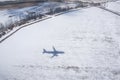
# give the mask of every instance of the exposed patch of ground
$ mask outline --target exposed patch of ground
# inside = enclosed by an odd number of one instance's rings
[[[34,2],[32,3],[26,3],[14,4],[4,5],[0,6],[0,10],[9,9],[17,9],[27,7],[34,6],[38,4],[39,3]]]

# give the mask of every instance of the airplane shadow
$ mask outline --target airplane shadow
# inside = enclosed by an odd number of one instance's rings
[[[45,49],[44,48],[42,53],[45,54],[52,54],[51,58],[53,58],[59,56],[59,54],[64,54],[65,52],[64,51],[60,51],[56,50],[54,46],[53,45],[53,50],[51,51],[49,51]]]

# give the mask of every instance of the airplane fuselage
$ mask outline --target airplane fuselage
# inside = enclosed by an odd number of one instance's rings
[[[43,53],[49,53],[53,54],[54,53],[58,54],[61,53],[65,53],[62,51],[46,51]]]

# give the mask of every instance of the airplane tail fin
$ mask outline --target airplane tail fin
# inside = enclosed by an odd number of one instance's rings
[[[45,48],[44,50],[43,48],[43,55],[46,51]]]

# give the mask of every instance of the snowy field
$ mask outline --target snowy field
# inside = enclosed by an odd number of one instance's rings
[[[110,2],[105,4],[105,7],[108,9],[112,10],[112,11],[120,13],[120,0],[119,0],[115,2]]]
[[[76,11],[68,13],[37,23],[24,28],[17,32],[9,38],[0,44],[0,80],[120,80],[120,26],[120,17],[116,15],[96,7],[90,7],[92,8],[83,9]],[[66,52],[63,54],[59,54],[58,56],[51,58],[52,54],[42,54],[44,48],[47,50],[52,50],[52,46],[53,46],[58,50]]]

